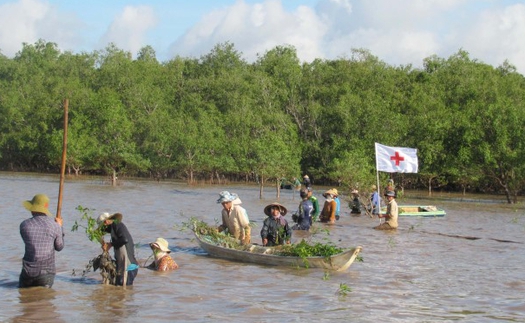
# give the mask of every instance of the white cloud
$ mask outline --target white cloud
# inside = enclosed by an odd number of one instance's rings
[[[157,25],[157,19],[153,9],[148,6],[127,6],[123,9],[121,14],[117,16],[111,24],[108,29],[99,42],[99,47],[104,47],[113,42],[118,48],[131,52],[134,56],[144,46],[149,45],[146,41],[147,32]]]
[[[240,0],[231,6],[211,12],[189,30],[170,47],[170,55],[192,56],[196,57],[206,54],[218,43],[231,41],[249,62],[277,45],[294,45],[302,61],[310,61],[316,58],[333,59],[350,55],[353,48],[366,48],[375,56],[391,65],[405,65],[422,66],[424,58],[434,55],[447,58],[461,49],[467,50],[473,58],[498,66],[507,58],[523,73],[525,67],[523,62],[525,42],[521,39],[525,32],[524,4],[505,8],[498,1],[458,0],[320,0],[315,9],[303,6],[288,12],[283,9],[282,0],[265,0],[255,4],[249,4]],[[483,12],[481,8],[490,8]]]
[[[39,0],[21,0],[16,2],[10,2],[0,5],[0,47],[1,53],[7,56],[14,56],[22,47],[22,43],[32,44],[42,38],[46,41],[55,42],[61,48],[71,48],[78,44],[78,39],[76,36],[76,32],[80,26],[74,15],[72,17],[61,13],[47,2]]]
[[[258,54],[263,54],[268,50],[280,45],[291,45],[295,46],[299,55],[305,59],[312,59],[322,56],[322,42],[326,29],[325,25],[311,8],[304,6],[300,6],[293,12],[286,12],[280,0],[269,0],[252,5],[247,4],[241,0],[230,7],[212,12],[207,15],[181,38],[171,45],[170,50],[171,55],[190,56],[197,57],[207,53],[218,43],[230,42],[234,44],[236,49],[243,53],[243,57],[251,61],[255,60]]]
[[[484,11],[473,25],[458,42],[464,45],[465,49],[470,53],[472,57],[491,65],[498,66],[502,64],[506,59],[519,70],[522,74],[525,73],[525,4],[516,4],[496,10],[493,9]]]

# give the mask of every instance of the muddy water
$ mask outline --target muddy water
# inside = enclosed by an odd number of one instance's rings
[[[438,204],[447,210],[445,218],[423,219],[400,218],[400,230],[394,233],[380,232],[370,229],[379,222],[364,216],[351,218],[347,205],[343,205],[343,216],[325,237],[341,246],[363,245],[363,262],[353,264],[347,272],[339,273],[313,269],[279,268],[237,263],[208,257],[197,245],[190,232],[180,230],[181,224],[193,216],[212,223],[219,218],[220,206],[216,202],[219,191],[227,189],[238,193],[256,226],[252,231],[254,242],[261,242],[258,236],[264,217],[262,210],[265,205],[275,200],[275,193],[268,188],[261,201],[257,187],[237,185],[189,187],[181,183],[161,183],[146,181],[125,181],[122,186],[108,187],[102,179],[66,180],[62,212],[64,219],[66,246],[57,256],[57,275],[53,289],[36,288],[19,290],[17,286],[23,252],[23,245],[18,229],[20,222],[30,216],[20,203],[38,193],[47,193],[52,201],[50,209],[55,211],[58,192],[58,176],[0,173],[0,212],[2,219],[2,242],[0,246],[0,322],[184,322],[358,322],[525,322],[525,272],[525,222],[523,206],[514,207],[499,203],[486,203],[479,197],[470,197],[467,204],[455,195],[436,202],[409,196],[398,203]],[[165,237],[180,268],[174,272],[162,273],[141,269],[133,287],[127,289],[102,285],[100,275],[92,272],[83,277],[79,274],[90,259],[99,254],[100,249],[81,232],[71,232],[71,228],[80,215],[75,209],[79,205],[94,209],[95,216],[104,211],[122,213],[126,224],[138,246],[136,250],[138,258],[143,264],[151,254],[148,244],[159,236]],[[282,192],[280,202],[294,210],[299,200],[288,190]],[[322,187],[315,191],[322,203]],[[341,286],[350,288],[346,293],[339,293]]]

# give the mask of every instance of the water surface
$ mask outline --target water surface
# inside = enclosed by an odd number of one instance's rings
[[[513,206],[493,202],[501,197],[458,196],[440,195],[438,200],[423,200],[417,192],[407,192],[399,204],[437,204],[447,210],[445,218],[400,218],[400,228],[396,233],[371,230],[379,221],[365,216],[350,217],[348,205],[343,204],[343,217],[333,226],[316,225],[329,230],[315,235],[314,239],[327,239],[342,247],[363,246],[362,263],[355,263],[345,272],[331,272],[320,269],[280,268],[238,263],[208,257],[198,246],[190,232],[181,229],[191,216],[214,224],[219,219],[221,206],[216,203],[219,191],[228,190],[238,193],[256,226],[252,231],[252,241],[260,243],[259,231],[265,216],[262,211],[264,206],[275,200],[275,191],[266,187],[265,197],[260,200],[258,187],[247,185],[203,186],[190,187],[183,183],[127,180],[119,187],[110,187],[100,178],[66,179],[62,212],[64,220],[66,248],[57,254],[57,275],[53,289],[37,288],[18,290],[17,285],[24,248],[19,233],[19,223],[31,215],[20,203],[38,193],[47,193],[51,200],[50,211],[55,212],[58,193],[58,176],[10,173],[0,173],[0,210],[3,222],[0,281],[0,322],[194,322],[437,322],[525,322],[525,283],[523,265],[525,261],[525,223],[523,205]],[[79,205],[94,209],[94,216],[102,212],[120,212],[137,245],[137,257],[143,264],[151,254],[148,244],[160,236],[168,240],[173,257],[181,267],[177,271],[162,273],[141,269],[133,287],[129,288],[102,285],[99,272],[81,275],[89,260],[101,253],[99,246],[89,241],[82,231],[70,232],[75,220],[80,220],[80,213],[74,209]],[[283,190],[279,201],[293,211],[300,199],[289,190]],[[322,206],[324,188],[314,187]],[[340,293],[341,285],[349,288],[348,293]]]

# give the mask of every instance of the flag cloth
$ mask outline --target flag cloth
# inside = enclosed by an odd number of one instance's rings
[[[388,172],[392,173],[396,172],[403,173],[418,173],[418,166],[417,149],[411,148],[385,146],[375,142],[376,162],[376,166],[378,171]]]

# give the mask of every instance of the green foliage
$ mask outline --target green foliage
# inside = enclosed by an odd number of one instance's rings
[[[279,252],[284,255],[301,257],[302,258],[319,256],[322,257],[329,257],[340,253],[344,251],[344,249],[337,247],[333,244],[329,242],[325,243],[318,242],[311,244],[307,242],[303,239],[298,243],[283,246],[283,249]]]
[[[340,283],[339,287],[338,292],[337,292],[339,296],[347,296],[348,294],[348,293],[352,292],[352,289],[345,283]]]
[[[306,260],[307,257],[329,257],[344,251],[344,249],[336,247],[336,246],[329,242],[323,243],[318,242],[310,244],[303,239],[301,242],[294,244],[288,244],[277,246],[272,254],[276,255],[300,257]],[[246,246],[240,244],[238,240],[230,236],[218,231],[216,227],[210,226],[206,223],[195,218],[191,218],[190,221],[182,224],[182,228],[189,228],[195,232],[208,242],[225,247],[234,249],[243,250],[247,248]]]
[[[104,226],[98,226],[96,219],[91,216],[94,210],[94,209],[85,208],[80,205],[75,208],[80,212],[81,218],[80,220],[76,220],[72,228],[73,232],[78,230],[79,228],[83,228],[89,240],[97,243],[101,242],[105,233]]]
[[[12,60],[0,54],[0,166],[9,170],[58,171],[61,159],[63,116],[62,101],[69,98],[69,130],[67,166],[78,174],[89,172],[119,175],[183,178],[190,182],[236,180],[259,183],[262,187],[284,176],[290,178],[306,173],[314,180],[314,185],[339,183],[347,187],[359,187],[361,191],[375,181],[374,141],[391,146],[418,148],[419,174],[396,175],[396,184],[405,188],[447,189],[504,193],[509,203],[515,203],[525,184],[525,100],[525,77],[506,61],[496,68],[471,58],[466,51],[460,50],[447,58],[432,56],[424,60],[422,69],[389,66],[365,49],[351,49],[347,57],[301,63],[293,46],[278,46],[264,53],[252,64],[245,61],[232,43],[217,44],[209,53],[197,59],[177,57],[164,63],[158,62],[151,46],[141,48],[136,58],[112,44],[99,51],[77,54],[60,51],[56,43],[39,40],[33,44],[25,44]]]

